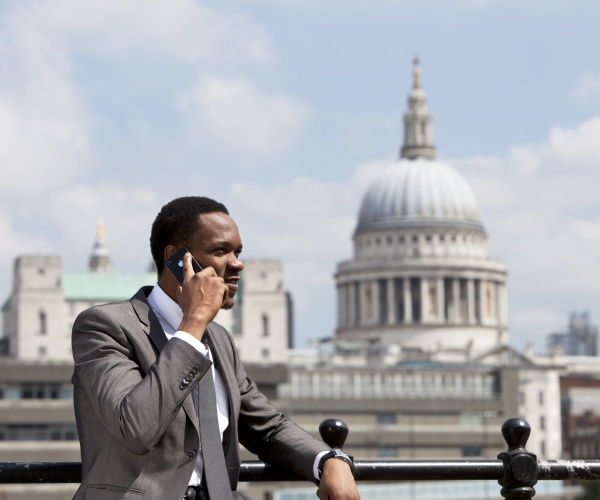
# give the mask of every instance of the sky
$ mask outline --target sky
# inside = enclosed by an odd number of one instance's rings
[[[12,267],[16,255],[40,253],[60,253],[65,271],[86,271],[98,220],[103,220],[114,267],[122,272],[141,272],[150,265],[149,228],[160,207],[175,196],[205,194],[226,204],[241,230],[245,258],[277,258],[284,264],[285,287],[293,294],[297,347],[310,347],[314,339],[332,335],[335,327],[335,271],[337,263],[352,257],[351,239],[362,197],[381,169],[397,158],[402,136],[401,122],[412,77],[412,59],[418,54],[433,121],[437,157],[453,165],[469,182],[478,200],[489,239],[489,253],[507,263],[510,343],[520,350],[530,341],[537,352],[544,352],[547,333],[565,330],[570,312],[589,312],[593,323],[600,324],[600,193],[600,57],[599,3],[589,0],[218,0],[52,0],[8,0],[0,4],[0,295],[8,298],[12,285]]]

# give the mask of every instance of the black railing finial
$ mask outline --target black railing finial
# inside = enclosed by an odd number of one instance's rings
[[[323,420],[319,426],[319,432],[325,443],[333,448],[341,449],[345,442],[349,432],[348,425],[342,419],[328,418],[330,419]]]
[[[501,494],[505,499],[520,499],[533,498],[535,491],[533,487],[537,481],[537,459],[536,455],[526,450],[525,447],[531,431],[531,427],[527,421],[521,418],[510,418],[503,423],[502,430],[503,436],[508,445],[508,451],[500,453],[497,457],[504,461],[504,473],[502,478],[498,482],[502,485]]]

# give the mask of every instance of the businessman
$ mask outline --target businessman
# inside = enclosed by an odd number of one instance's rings
[[[240,464],[239,443],[265,461],[283,466],[318,484],[317,496],[322,500],[357,500],[359,496],[353,476],[351,457],[333,450],[284,417],[247,377],[230,334],[213,320],[219,309],[232,307],[243,267],[240,257],[242,241],[237,227],[224,205],[208,198],[195,196],[174,199],[162,208],[151,227],[150,244],[158,275],[158,284],[140,289],[130,300],[93,307],[80,314],[73,325],[72,345],[75,365],[73,377],[75,411],[81,446],[82,464],[82,482],[74,499],[124,500],[224,500],[248,497],[236,491]],[[164,264],[184,245],[189,251],[183,259],[183,282],[181,286]],[[192,255],[203,268],[194,273]]]

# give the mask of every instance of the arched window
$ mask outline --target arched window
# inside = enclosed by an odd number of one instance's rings
[[[46,314],[43,310],[39,310],[39,330],[41,334],[46,334],[47,332],[47,318]]]

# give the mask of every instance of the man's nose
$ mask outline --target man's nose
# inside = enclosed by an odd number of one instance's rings
[[[228,264],[231,268],[235,269],[239,272],[243,270],[244,266],[244,264],[239,258],[234,256],[234,258],[230,260]]]

